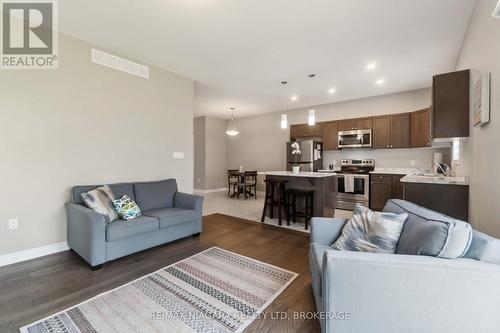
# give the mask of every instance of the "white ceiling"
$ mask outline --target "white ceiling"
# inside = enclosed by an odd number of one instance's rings
[[[320,104],[428,87],[433,74],[453,70],[475,1],[471,0],[142,0],[59,0],[61,31],[94,44],[189,77],[196,81],[195,98],[195,116],[208,115],[227,118],[230,114],[228,107],[235,105],[237,117],[280,110],[283,91],[280,81],[288,80],[286,108],[306,107],[309,102],[309,83],[307,74],[315,72],[313,103]],[[375,60],[379,65],[372,71],[367,71],[365,65]],[[379,86],[374,83],[378,78],[385,78],[386,82]],[[333,87],[338,91],[331,96],[327,91]],[[290,101],[291,94],[300,97],[294,102]]]

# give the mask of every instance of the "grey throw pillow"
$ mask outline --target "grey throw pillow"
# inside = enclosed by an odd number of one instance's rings
[[[398,214],[374,212],[366,207],[360,205],[356,205],[352,218],[344,225],[341,235],[333,245],[332,243],[332,248],[339,250],[352,251],[382,253],[387,253],[394,254],[396,250],[396,246],[400,236],[405,221],[408,216],[407,214]]]
[[[88,192],[80,194],[85,205],[89,208],[95,211],[100,214],[104,215],[106,222],[111,222],[117,219],[118,215],[114,207],[113,202],[115,199],[114,195],[111,189],[108,185],[104,185]]]

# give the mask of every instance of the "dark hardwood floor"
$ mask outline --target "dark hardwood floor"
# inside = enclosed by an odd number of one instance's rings
[[[0,268],[0,333],[17,332],[20,327],[79,303],[89,298],[143,276],[211,247],[216,246],[280,267],[296,272],[299,276],[265,311],[266,315],[253,322],[245,331],[254,333],[299,332],[320,332],[319,322],[315,320],[293,320],[293,312],[316,311],[311,287],[308,261],[309,235],[303,233],[257,223],[219,214],[204,217],[204,230],[198,238],[188,238],[125,257],[106,264],[102,270],[92,271],[84,260],[71,251],[67,251],[21,263]],[[271,318],[273,312],[288,312],[289,319],[280,320]]]

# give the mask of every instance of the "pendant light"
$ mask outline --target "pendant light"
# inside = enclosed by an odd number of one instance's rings
[[[315,75],[316,74],[310,74],[308,75],[311,80],[310,89],[310,107],[308,111],[308,125],[313,126],[315,125],[316,121],[316,113],[315,109],[312,108],[313,104],[312,95],[312,79],[314,79]]]
[[[281,120],[280,125],[281,129],[287,129],[288,126],[287,115],[286,113],[283,113],[281,115]],[[282,111],[284,112],[285,110],[285,103],[286,87],[287,81],[283,81],[281,82],[284,88],[283,90],[282,99]]]
[[[226,131],[226,134],[230,136],[235,136],[239,134],[239,132],[236,127],[235,125],[234,116],[234,112],[235,108],[233,107],[230,108],[231,112],[231,120],[228,127]]]

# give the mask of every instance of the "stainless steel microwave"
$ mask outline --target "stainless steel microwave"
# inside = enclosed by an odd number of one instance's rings
[[[341,131],[338,132],[338,148],[357,148],[372,147],[372,130],[370,129],[368,130],[363,130]]]

